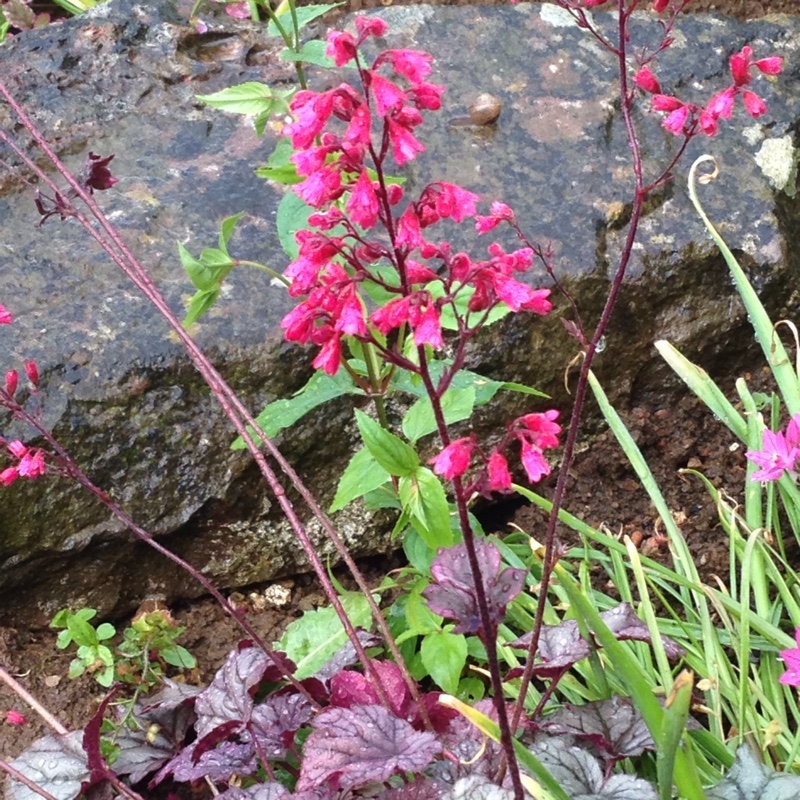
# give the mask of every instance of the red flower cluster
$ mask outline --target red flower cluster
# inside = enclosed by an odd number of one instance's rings
[[[18,460],[17,464],[7,468],[0,472],[0,485],[8,486],[20,477],[35,478],[45,473],[44,453],[39,448],[29,448],[20,441],[6,442],[6,446],[11,455]]]
[[[754,69],[766,75],[778,75],[782,69],[782,57],[775,56],[753,61],[752,47],[746,46],[730,58],[730,68],[733,79],[733,84],[715,95],[705,107],[683,102],[677,97],[663,94],[658,80],[648,67],[641,67],[634,79],[637,85],[652,96],[652,111],[668,112],[662,126],[676,135],[692,135],[698,130],[708,136],[717,134],[719,118],[729,120],[732,114],[735,98],[740,95],[746,110],[755,119],[766,113],[766,105],[760,96],[745,87],[751,82]]]
[[[501,451],[514,440],[520,442],[522,463],[530,482],[535,483],[551,473],[550,467],[542,452],[558,446],[558,435],[562,429],[556,421],[560,413],[556,410],[549,410],[543,413],[532,413],[519,418],[510,425],[508,435],[502,444],[492,452],[488,459],[484,457],[485,465],[483,473],[478,477],[475,487],[484,492],[506,491],[511,489],[512,480],[506,459]],[[435,473],[447,479],[464,476],[469,467],[473,456],[477,451],[483,458],[474,436],[457,439],[446,447],[441,453],[430,460]]]
[[[441,316],[443,307],[456,308],[456,296],[469,293],[464,331],[474,330],[485,321],[486,313],[501,302],[514,311],[526,310],[545,315],[551,308],[547,290],[533,290],[515,277],[531,267],[533,253],[528,247],[507,254],[497,244],[489,247],[489,260],[474,262],[466,253],[453,253],[447,242],[430,242],[425,231],[446,218],[459,222],[476,215],[477,196],[451,183],[436,182],[425,187],[417,200],[409,200],[402,211],[394,211],[406,195],[402,187],[385,179],[386,159],[391,155],[398,166],[403,166],[424,150],[413,131],[422,121],[421,110],[439,110],[443,88],[427,82],[432,56],[414,50],[388,50],[380,53],[369,68],[363,63],[360,48],[369,37],[384,36],[388,28],[383,20],[360,17],[355,20],[357,34],[330,32],[327,53],[339,67],[354,61],[361,81],[360,91],[345,83],[325,92],[301,91],[290,103],[296,119],[282,130],[297,151],[291,158],[303,180],[294,187],[300,198],[319,211],[309,216],[309,228],[296,234],[300,255],[284,272],[291,280],[290,295],[305,298],[281,321],[287,339],[321,347],[313,365],[331,375],[337,372],[342,358],[341,338],[348,335],[377,346],[389,361],[394,356],[385,343],[392,332],[408,326],[416,346],[443,347]],[[495,204],[489,217],[477,217],[477,230],[482,233],[514,217],[507,205]],[[359,290],[366,282],[379,288],[386,300],[370,314]]]

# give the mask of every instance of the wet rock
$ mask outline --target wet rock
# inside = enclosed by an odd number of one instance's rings
[[[45,421],[90,476],[127,509],[138,523],[228,588],[304,569],[299,549],[248,457],[228,450],[233,432],[160,318],[74,222],[48,221],[42,229],[25,181],[7,174],[0,177],[0,300],[15,313],[16,325],[0,330],[3,371],[34,357],[40,365]],[[176,240],[195,253],[214,244],[220,219],[247,210],[231,247],[232,255],[282,267],[286,263],[272,225],[281,190],[255,177],[252,170],[272,152],[274,131],[258,140],[249,122],[206,108],[194,98],[249,79],[288,86],[294,74],[264,30],[220,16],[202,36],[186,23],[190,6],[113,0],[78,19],[21,35],[0,50],[0,73],[69,165],[78,170],[87,152],[114,154],[113,170],[120,182],[97,198],[176,312],[193,292],[177,257]],[[445,109],[421,129],[428,151],[407,173],[412,189],[434,178],[452,181],[514,206],[530,238],[552,246],[557,274],[574,298],[587,327],[598,319],[625,236],[632,182],[622,122],[610,87],[615,63],[593,41],[549,6],[497,7],[414,6],[384,10],[394,45],[429,50],[437,55],[435,80],[448,86]],[[739,368],[757,358],[755,344],[721,259],[690,206],[684,185],[689,162],[706,149],[719,159],[723,172],[702,196],[775,317],[796,316],[798,264],[796,178],[797,99],[790,75],[757,84],[769,107],[768,115],[754,122],[741,111],[717,138],[693,142],[683,168],[649,206],[597,372],[616,403],[664,397],[679,387],[653,351],[653,340],[667,337],[729,387]],[[196,594],[199,588],[167,561],[138,543],[99,503],[67,481],[16,482],[0,494],[0,608],[6,616],[45,618],[67,603],[119,613],[153,592],[171,598]],[[196,338],[254,410],[301,387],[309,374],[309,354],[283,343],[276,324],[290,306],[286,294],[256,270],[235,269],[217,307],[197,327]],[[747,42],[761,55],[798,50],[798,20],[778,18],[741,25],[719,17],[685,17],[658,73],[664,85],[701,100],[729,82],[726,57]],[[558,318],[569,313],[563,300],[549,319],[517,316],[489,329],[471,351],[470,367],[549,390],[564,409],[563,372],[578,350]],[[336,402],[299,424],[278,442],[318,496],[327,501],[357,439],[350,403]],[[387,547],[385,528],[356,508],[335,517],[340,531],[359,554]],[[653,117],[639,117],[648,178],[657,176],[677,144]],[[484,90],[504,103],[500,120],[490,127],[448,126]],[[481,433],[501,428],[505,415],[532,409],[529,397],[510,396],[475,422]],[[0,124],[27,142],[8,109],[0,106]],[[640,23],[648,36],[657,36],[657,22],[644,15]],[[476,245],[468,231],[457,230],[455,240]]]

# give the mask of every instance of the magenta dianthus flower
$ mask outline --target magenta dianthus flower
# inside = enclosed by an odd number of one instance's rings
[[[795,636],[797,647],[781,651],[780,656],[787,668],[779,678],[781,684],[793,686],[797,687],[800,686],[800,627],[796,631]]]
[[[745,454],[748,459],[762,468],[752,474],[751,480],[763,482],[779,480],[785,470],[793,470],[798,454],[798,447],[789,445],[783,433],[764,430],[762,441],[762,449],[758,451],[749,451]]]

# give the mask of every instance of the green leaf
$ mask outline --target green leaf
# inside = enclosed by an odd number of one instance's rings
[[[181,646],[177,646],[164,648],[159,651],[162,658],[169,665],[184,669],[193,669],[197,663],[195,657],[189,653],[186,649]]]
[[[113,625],[106,622],[99,625],[96,631],[97,637],[99,641],[104,641],[111,638],[115,635],[116,631]]]
[[[287,654],[297,665],[295,676],[299,681],[312,676],[347,642],[347,635],[341,622],[332,606],[311,611],[306,611],[300,619],[289,624],[277,647]],[[366,599],[359,593],[351,593],[342,597],[341,601],[353,626],[368,629],[371,624],[371,613]]]
[[[189,303],[186,316],[182,322],[182,328],[187,329],[208,311],[212,308],[219,294],[219,288],[208,291],[204,290],[196,292]]]
[[[276,400],[266,406],[255,419],[268,438],[273,438],[282,430],[292,425],[310,411],[322,404],[346,394],[362,395],[362,390],[354,385],[350,377],[343,369],[333,377],[321,372],[315,372],[306,385],[292,398]],[[244,440],[238,436],[231,446],[231,450],[240,450],[245,448]],[[256,436],[251,429],[251,435]]]
[[[353,456],[341,477],[338,485],[336,495],[329,510],[330,514],[343,508],[355,499],[364,495],[380,487],[390,479],[390,474],[379,465],[365,446]]]
[[[284,195],[279,204],[276,217],[276,228],[281,246],[292,260],[297,260],[299,253],[299,249],[295,237],[296,232],[307,227],[308,218],[315,210],[307,204],[293,191],[288,191]]]
[[[279,55],[279,58],[284,61],[308,63],[326,68],[332,68],[336,67],[335,61],[325,54],[327,43],[319,40],[312,40],[305,43],[298,52],[286,47]]]
[[[72,679],[76,678],[83,674],[86,668],[86,666],[81,659],[77,658],[71,661],[68,672],[68,677]]]
[[[432,471],[423,467],[418,467],[411,475],[401,476],[399,483],[399,494],[404,509],[408,509],[415,527],[427,545],[434,550],[452,545],[454,538],[450,523],[450,509],[442,484]]]
[[[71,632],[67,629],[61,631],[58,635],[56,645],[58,649],[66,649],[71,643],[73,641]]]
[[[414,449],[359,410],[356,410],[356,419],[363,440],[369,451],[381,467],[394,476],[408,476],[414,473],[419,466],[419,459]]]
[[[543,398],[547,398],[551,397],[547,394],[527,385],[514,382],[504,382],[501,388],[508,390],[524,394],[531,395]]]
[[[421,593],[428,584],[428,580],[419,580],[409,594],[405,610],[409,633],[413,635],[426,635],[441,629],[442,618],[431,611]]]
[[[420,438],[436,431],[437,427],[430,398],[422,397],[413,404],[404,417],[402,423],[403,432],[411,442],[415,442]],[[472,415],[475,404],[476,393],[474,385],[463,388],[448,388],[441,400],[445,421],[449,425],[468,418]]]
[[[212,107],[221,109],[227,112],[248,115],[256,115],[270,111],[274,102],[273,91],[270,86],[259,82],[248,82],[227,88],[210,95],[196,95],[198,100]]]
[[[227,246],[233,234],[238,223],[244,215],[244,211],[237,214],[226,218],[221,223],[219,239],[219,249],[227,255],[228,255]]]
[[[436,551],[428,546],[415,528],[411,528],[403,539],[403,550],[410,564],[417,570],[423,574],[429,574],[432,562],[436,555]]]
[[[671,800],[676,755],[685,731],[690,711],[693,682],[693,674],[685,669],[676,678],[665,704],[665,711],[659,735],[656,739],[657,770],[660,800]]]
[[[84,646],[95,646],[98,642],[97,634],[94,627],[77,614],[69,616],[67,621],[68,629],[72,635],[72,639],[79,645]]]
[[[298,29],[301,29],[320,16],[337,7],[343,5],[343,3],[333,3],[331,4],[317,4],[306,6],[296,8],[298,24]],[[292,23],[291,16],[288,8],[281,16],[281,24],[291,29]],[[280,36],[279,32],[274,22],[271,20],[266,30],[269,36]]]
[[[304,180],[304,176],[299,176],[294,163],[290,159],[295,152],[290,139],[282,136],[277,143],[265,166],[256,169],[256,176],[272,180],[285,185],[294,184]]]
[[[466,663],[467,653],[467,644],[464,635],[441,631],[425,634],[421,644],[421,658],[431,678],[445,692],[453,695],[457,692],[461,674]]]
[[[198,290],[205,291],[211,290],[217,286],[217,276],[215,271],[207,264],[193,257],[185,247],[178,241],[179,256],[183,266],[192,283]]]

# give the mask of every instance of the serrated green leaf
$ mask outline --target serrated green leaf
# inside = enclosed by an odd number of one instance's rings
[[[233,266],[233,262],[229,255],[222,250],[214,248],[206,248],[201,253],[199,261],[207,268],[214,272],[215,283],[219,283],[224,276],[225,271],[229,271]]]
[[[317,4],[306,6],[296,8],[298,24],[298,30],[302,29],[312,21],[320,16],[337,7],[343,5],[343,3],[334,3],[330,4]],[[288,7],[280,17],[282,25],[291,29],[292,25],[292,19]],[[269,36],[279,36],[279,30],[271,19],[267,28],[267,32]]]
[[[467,659],[467,645],[466,638],[462,635],[444,631],[437,631],[428,634],[423,637],[421,645],[421,657],[429,675],[442,690],[450,694],[454,694],[458,691],[459,681]]]
[[[367,448],[379,465],[391,475],[400,476],[412,475],[419,466],[419,459],[414,449],[359,410],[356,410],[356,419],[363,440]]]
[[[307,227],[308,218],[315,210],[307,204],[293,191],[288,191],[284,195],[279,204],[276,217],[276,228],[281,246],[290,258],[294,260],[298,258],[299,250],[295,237],[296,232]]]
[[[200,260],[197,259],[178,241],[178,247],[180,259],[187,274],[195,288],[202,291],[207,291],[216,287],[216,275],[214,270]]]
[[[244,215],[244,211],[226,218],[221,223],[219,239],[219,250],[228,255],[227,246],[233,234],[238,223]]]
[[[450,513],[448,501],[442,484],[432,471],[420,466],[410,475],[400,477],[399,486],[400,499],[404,509],[408,509],[415,527],[428,546],[432,549],[453,545],[454,538],[450,522]]]
[[[354,455],[340,478],[335,497],[329,511],[333,513],[343,508],[355,499],[364,495],[380,487],[390,479],[390,474],[379,465],[365,446]]]
[[[428,397],[422,397],[413,404],[404,417],[402,423],[403,432],[411,442],[415,442],[420,438],[438,430],[431,402]],[[463,388],[448,388],[441,400],[443,414],[448,425],[467,419],[471,416],[475,405],[476,393],[474,385]]]
[[[347,642],[347,635],[341,622],[332,606],[305,612],[301,618],[293,622],[288,626],[277,647],[288,655],[298,665],[294,676],[299,680],[312,676]],[[371,627],[371,612],[366,598],[359,593],[349,593],[340,599],[352,624],[356,627],[367,629]]]
[[[270,86],[259,82],[246,82],[209,95],[196,95],[196,99],[211,107],[218,108],[230,113],[249,115],[256,115],[270,112],[274,101],[273,92]]]
[[[292,62],[301,62],[315,65],[327,68],[332,68],[336,67],[335,61],[326,55],[326,51],[327,43],[319,40],[312,40],[305,43],[298,52],[286,47],[278,56],[282,60]]]
[[[329,376],[322,372],[315,372],[307,383],[294,397],[277,400],[267,405],[255,420],[269,438],[273,438],[282,430],[292,425],[310,411],[322,404],[346,394],[362,395],[363,391],[352,383],[352,378],[342,369],[336,376]],[[238,436],[231,446],[231,450],[240,450],[245,448],[244,440]]]

